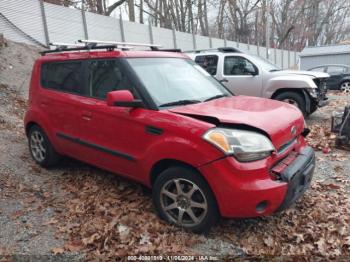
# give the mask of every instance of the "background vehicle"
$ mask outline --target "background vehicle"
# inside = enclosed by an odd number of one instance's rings
[[[350,66],[348,65],[334,64],[330,64],[328,65],[324,65],[312,68],[307,71],[318,72],[324,72],[329,74],[330,76],[327,80],[327,88],[333,90],[340,90],[346,93],[350,93]]]
[[[115,50],[117,46],[99,46],[89,41],[88,46],[68,49],[61,47],[55,51],[46,51],[34,64],[30,89],[29,107],[25,117],[25,127],[32,156],[37,163],[45,167],[50,167],[58,162],[60,155],[65,155],[130,178],[152,188],[154,205],[160,217],[171,223],[198,232],[206,231],[221,217],[253,217],[267,215],[287,208],[299,198],[309,186],[315,167],[315,156],[313,150],[306,145],[304,138],[307,134],[302,114],[296,107],[274,100],[242,96],[235,97],[222,85],[184,54],[171,52],[160,52],[152,45],[153,51],[135,51]]]
[[[326,91],[327,93],[326,81],[328,74],[320,72],[300,71],[292,71],[282,70],[268,61],[257,56],[245,54],[234,48],[220,48],[213,50],[194,51],[188,54],[194,61],[200,65],[237,95],[244,95],[270,98],[286,102],[295,105],[302,111],[304,115],[310,115],[319,108],[327,104]]]

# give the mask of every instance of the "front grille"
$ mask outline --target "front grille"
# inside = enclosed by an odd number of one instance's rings
[[[289,147],[293,145],[296,140],[297,139],[293,139],[284,144],[278,149],[277,153],[280,154],[286,151]]]
[[[320,98],[324,98],[326,95],[328,89],[327,88],[327,84],[326,79],[320,78],[317,78],[313,79],[313,80],[316,85],[317,85],[318,89],[318,97]]]

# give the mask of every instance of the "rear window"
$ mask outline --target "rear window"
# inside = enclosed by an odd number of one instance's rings
[[[84,92],[83,86],[81,81],[82,77],[81,78],[82,62],[80,61],[68,62],[53,62],[43,64],[41,70],[41,83],[42,87],[52,89],[58,90],[64,92],[79,94],[83,94]]]

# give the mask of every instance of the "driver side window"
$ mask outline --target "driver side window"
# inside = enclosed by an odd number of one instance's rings
[[[89,61],[89,92],[91,97],[102,99],[106,98],[108,92],[119,90],[130,90],[136,98],[136,94],[133,87],[131,82],[123,70],[117,60],[113,59],[109,59],[107,60],[95,60]]]
[[[255,67],[250,61],[243,57],[235,56],[228,56],[230,57],[225,57],[224,64],[224,75],[251,75],[256,72],[256,68]]]

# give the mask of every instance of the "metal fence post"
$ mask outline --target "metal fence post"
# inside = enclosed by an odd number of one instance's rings
[[[225,36],[224,39],[224,47],[227,47],[227,40]]]
[[[288,44],[288,68],[291,68],[290,53],[290,47]]]
[[[282,46],[281,53],[281,69],[284,69],[284,51]]]
[[[257,55],[260,56],[260,51],[259,40],[257,43]]]
[[[277,64],[277,50],[275,46],[274,49],[274,64]]]
[[[82,6],[81,10],[82,18],[83,25],[84,35],[85,39],[89,39],[88,35],[88,31],[86,17],[84,7],[85,7],[84,3],[85,5],[85,0],[82,0]]]
[[[173,33],[173,40],[174,48],[177,49],[177,40],[176,35],[176,31],[173,27],[172,31]]]
[[[50,43],[48,28],[46,17],[44,4],[43,0],[39,0],[40,4],[41,14],[43,25],[44,32],[46,45],[48,48]]]
[[[149,21],[149,31],[150,43],[153,44],[154,44],[153,32],[151,23]]]
[[[297,53],[298,52],[294,51],[294,64],[297,65]],[[298,67],[298,69],[299,69],[299,68]]]
[[[119,20],[120,26],[120,28],[122,40],[122,42],[125,42],[125,35],[123,22],[121,13],[120,16]]]
[[[193,49],[196,50],[197,50],[197,48],[196,37],[194,33],[192,33],[193,45]]]
[[[213,48],[212,38],[210,36],[209,38],[209,45],[210,49]]]

